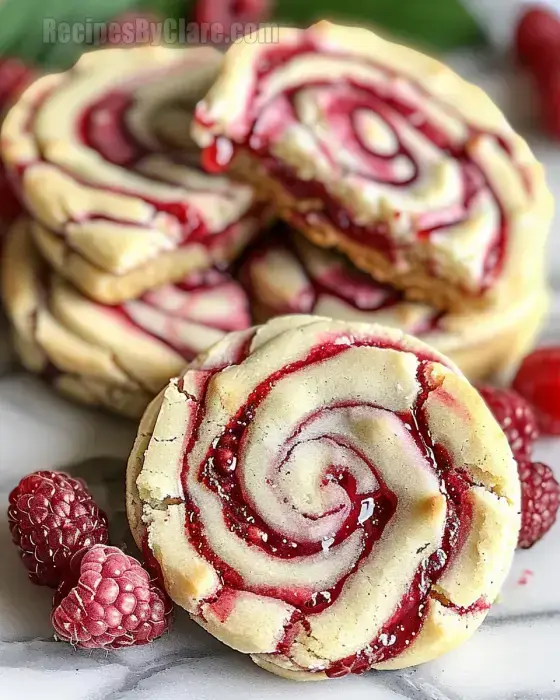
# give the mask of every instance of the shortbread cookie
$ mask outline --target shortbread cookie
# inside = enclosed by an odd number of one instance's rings
[[[29,221],[19,220],[7,234],[2,264],[2,283],[4,304],[11,322],[16,350],[25,367],[45,377],[61,392],[84,403],[101,406],[132,417],[140,416],[150,401],[172,376],[179,374],[186,362],[230,332],[250,326],[247,298],[240,285],[225,273],[211,270],[193,274],[181,282],[146,292],[141,298],[113,306],[107,306],[90,300],[55,273],[51,272],[37,253],[29,233]]]
[[[377,323],[396,328],[417,336],[451,358],[473,382],[492,376],[500,378],[509,376],[533,343],[549,307],[549,294],[543,284],[539,284],[532,293],[505,307],[459,313],[439,312],[429,305],[405,300],[401,291],[378,282],[356,268],[342,255],[315,246],[300,235],[281,230],[274,236],[268,236],[248,254],[241,268],[239,276],[249,295],[254,319],[261,323],[275,316],[300,313],[327,316],[336,319]]]
[[[170,596],[210,633],[270,671],[297,680],[312,680],[364,672],[371,668],[403,668],[433,659],[467,639],[483,621],[510,567],[519,528],[520,488],[515,464],[506,438],[480,396],[449,361],[421,341],[384,327],[301,315],[274,319],[263,326],[231,334],[199,358],[152,403],[143,418],[128,469],[128,507],[131,526],[138,543],[152,551]]]
[[[341,27],[323,21],[307,30],[281,29],[278,42],[267,44],[263,35],[238,42],[229,49],[219,79],[197,109],[193,133],[199,144],[207,148],[205,162],[218,171],[232,165],[241,175],[268,190],[282,216],[319,245],[340,248],[360,268],[406,292],[406,296],[446,309],[482,307],[525,296],[542,283],[544,248],[552,213],[552,201],[543,173],[524,140],[513,131],[500,111],[480,89],[467,83],[438,61],[383,39],[366,29]]]
[[[250,186],[204,173],[199,166],[200,154],[188,135],[193,106],[210,85],[220,67],[220,54],[208,47],[179,50],[157,47],[100,50],[84,55],[71,71],[42,78],[29,88],[8,115],[2,133],[2,156],[30,215],[38,222],[34,229],[35,240],[50,264],[89,296],[107,304],[135,298],[146,290],[181,279],[188,273],[231,261],[261,227],[264,211]]]

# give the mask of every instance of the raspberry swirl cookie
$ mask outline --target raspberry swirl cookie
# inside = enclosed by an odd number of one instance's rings
[[[235,44],[229,49],[219,78],[197,109],[193,134],[206,151],[205,159],[208,169],[234,168],[269,191],[281,215],[319,245],[341,249],[360,268],[406,292],[407,296],[446,309],[481,307],[521,297],[542,281],[544,248],[552,213],[552,200],[540,166],[521,137],[515,134],[499,110],[481,90],[467,83],[437,61],[412,50],[384,40],[369,31],[321,22],[307,30],[281,29],[277,43],[266,43],[264,34]]]
[[[45,377],[61,392],[84,403],[105,407],[128,416],[140,417],[150,401],[172,376],[179,374],[186,362],[231,331],[247,328],[250,324],[247,299],[242,287],[225,273],[212,270],[192,274],[179,283],[166,285],[120,305],[108,306],[90,300],[55,273],[51,272],[37,253],[29,232],[29,222],[21,219],[7,233],[2,264],[2,289],[5,308],[11,321],[16,351],[26,368]]]
[[[405,300],[401,291],[378,282],[356,268],[342,255],[317,247],[303,237],[282,230],[273,236],[268,236],[248,254],[240,269],[240,279],[249,295],[254,317],[260,323],[275,316],[300,313],[327,316],[336,319],[377,323],[396,328],[417,336],[451,358],[473,382],[492,375],[507,377],[532,345],[549,306],[549,293],[541,283],[526,297],[504,307],[460,313],[439,312],[429,305]]]
[[[448,360],[416,339],[385,327],[306,316],[276,318],[263,326],[231,334],[200,357],[151,404],[143,418],[128,468],[128,510],[134,536],[156,559],[171,597],[217,638],[252,657],[263,668],[292,679],[312,680],[363,672],[371,668],[401,668],[425,662],[460,644],[480,626],[509,569],[518,534],[520,489],[515,464],[505,436],[477,392]]]
[[[54,268],[91,297],[105,303],[119,303],[165,283],[179,281],[187,274],[231,261],[259,228],[265,212],[248,185],[232,182],[229,178],[210,176],[199,169],[199,152],[188,135],[193,106],[213,82],[220,64],[220,54],[210,48],[168,49],[159,46],[97,51],[84,55],[70,72],[44,77],[29,88],[8,115],[2,133],[2,153],[7,169],[16,184],[27,209],[34,220],[33,233],[40,250]]]

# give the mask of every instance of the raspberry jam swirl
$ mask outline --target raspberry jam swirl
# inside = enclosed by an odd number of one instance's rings
[[[199,151],[187,135],[194,105],[218,71],[220,56],[208,47],[179,52],[159,47],[138,48],[93,52],[83,57],[71,71],[43,78],[27,90],[8,119],[2,138],[3,157],[30,214],[51,234],[63,237],[68,247],[94,265],[121,275],[161,255],[189,245],[196,246],[196,255],[214,262],[226,261],[250,239],[257,228],[262,207],[256,204],[251,187],[233,182],[228,178],[208,175],[199,167]],[[210,266],[199,262],[192,269]]]
[[[261,327],[228,336],[168,387],[160,401],[145,414],[129,469],[129,495],[143,504],[143,535],[133,508],[129,515],[138,541],[146,540],[158,562],[171,597],[211,633],[273,672],[319,679],[363,672],[373,667],[402,667],[430,659],[463,640],[480,624],[509,567],[517,535],[519,486],[508,444],[477,393],[445,359],[415,339],[382,327],[304,316],[278,318]],[[495,438],[492,451],[484,441]]]
[[[37,307],[34,324],[36,343],[45,350],[45,365],[43,373],[48,380],[57,382],[62,374],[85,375],[94,381],[98,379],[113,387],[135,387],[139,395],[146,397],[146,403],[136,402],[140,407],[134,415],[140,415],[148,401],[156,395],[170,378],[180,373],[186,363],[231,332],[246,329],[251,325],[248,300],[243,288],[224,271],[207,270],[189,276],[179,283],[166,285],[146,293],[138,299],[114,306],[104,305],[88,299],[61,278],[54,276],[46,290],[38,290]],[[71,341],[72,353],[48,343],[48,330],[54,322],[71,340],[81,343],[76,347]]]
[[[101,306],[107,314],[128,323],[138,331],[148,334],[179,354],[182,359],[191,360],[230,332],[248,328],[251,324],[247,297],[240,284],[233,280],[229,274],[215,269],[191,274],[180,283],[167,285],[146,293],[138,299],[126,302],[117,307]]]
[[[247,254],[240,269],[239,277],[248,292],[255,316],[260,322],[282,314],[315,314],[336,319],[372,322],[399,328],[413,335],[425,334],[437,328],[441,314],[427,305],[406,301],[401,292],[390,286],[376,282],[372,277],[354,267],[346,258],[334,252],[314,246],[303,237],[281,229],[271,236],[267,236]]]
[[[280,40],[272,46],[255,41],[232,46],[220,79],[197,109],[195,137],[206,148],[205,161],[209,170],[225,169],[235,156],[251,156],[283,193],[279,198],[281,215],[297,227],[318,232],[328,245],[336,244],[359,259],[370,259],[372,250],[386,262],[376,264],[376,277],[388,279],[387,266],[403,275],[423,265],[423,274],[453,283],[472,295],[480,295],[501,276],[512,231],[516,238],[526,213],[531,210],[544,187],[542,176],[522,139],[515,135],[495,106],[481,92],[432,59],[383,40],[366,30],[340,27],[324,22],[305,30],[280,30]]]

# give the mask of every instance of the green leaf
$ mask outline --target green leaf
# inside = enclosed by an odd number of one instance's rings
[[[30,25],[33,25],[37,17],[36,6],[33,0],[6,0],[0,7],[0,51],[3,55],[14,53],[17,45],[25,35]]]
[[[178,18],[186,16],[186,12],[189,2],[185,0],[142,0],[136,4],[141,9],[146,10],[150,10],[164,18],[170,17],[174,18]]]
[[[40,6],[36,0],[5,0],[0,6],[0,54],[18,56],[28,62],[40,64],[47,68],[66,68],[72,65],[88,46],[80,43],[53,41],[46,22],[55,20],[60,28],[60,23],[104,22],[115,18],[123,12],[149,10],[164,18],[170,17],[177,18],[184,16],[189,4],[188,0],[108,0],[41,0]]]
[[[458,0],[343,0],[278,0],[276,18],[278,22],[305,26],[319,19],[327,17],[341,22],[370,24],[430,48],[442,51],[482,41],[482,31]],[[96,22],[107,21],[126,11],[149,10],[163,17],[189,17],[195,0],[39,0],[0,0],[0,55],[16,55],[28,62],[41,64],[48,68],[65,68],[73,64],[86,47],[78,43],[51,42],[45,28],[45,20],[53,19],[59,22],[83,22],[87,19]]]
[[[460,46],[475,44],[483,41],[483,33],[473,18],[457,0],[342,0],[279,0],[275,18],[278,22],[306,26],[318,20],[327,18],[347,24],[357,23],[376,26],[423,46],[441,51],[451,50]]]
[[[27,61],[41,63],[49,67],[66,67],[72,64],[85,48],[83,44],[71,41],[67,42],[52,41],[52,33],[48,29],[48,23],[54,20],[59,28],[62,22],[72,23],[89,21],[102,22],[136,6],[136,0],[90,0],[79,2],[72,0],[42,0],[39,12],[37,0],[7,0],[0,8],[0,48],[2,52],[18,56]]]

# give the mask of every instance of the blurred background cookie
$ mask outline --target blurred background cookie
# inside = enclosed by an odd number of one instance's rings
[[[22,219],[17,222],[6,235],[2,265],[2,289],[5,308],[12,325],[13,339],[18,356],[27,369],[44,377],[59,391],[82,402],[103,407],[133,417],[141,415],[145,407],[168,380],[179,373],[187,362],[231,331],[250,327],[250,318],[246,296],[240,285],[226,273],[213,270],[195,273],[178,283],[164,286],[118,306],[109,306],[90,300],[48,267],[38,254],[29,231],[29,221]]]
[[[300,234],[281,229],[264,238],[247,256],[240,269],[240,278],[248,292],[256,322],[263,322],[277,315],[299,313],[321,315],[343,320],[372,322],[400,329],[417,336],[454,360],[471,380],[480,380],[490,375],[507,376],[531,346],[544,321],[549,304],[549,293],[544,284],[540,284],[527,296],[503,307],[457,313],[441,312],[426,304],[408,301],[400,291],[378,282],[357,268],[341,254],[315,246]]]
[[[42,78],[26,91],[6,119],[2,132],[2,156],[29,215],[35,220],[32,229],[38,247],[54,268],[91,297],[110,304],[133,298],[149,289],[178,280],[192,272],[231,262],[259,230],[268,207],[257,201],[250,186],[207,174],[201,169],[199,152],[188,136],[191,111],[214,79],[222,58],[211,46],[179,50],[150,46],[138,48],[97,51],[84,55],[72,70]]]

